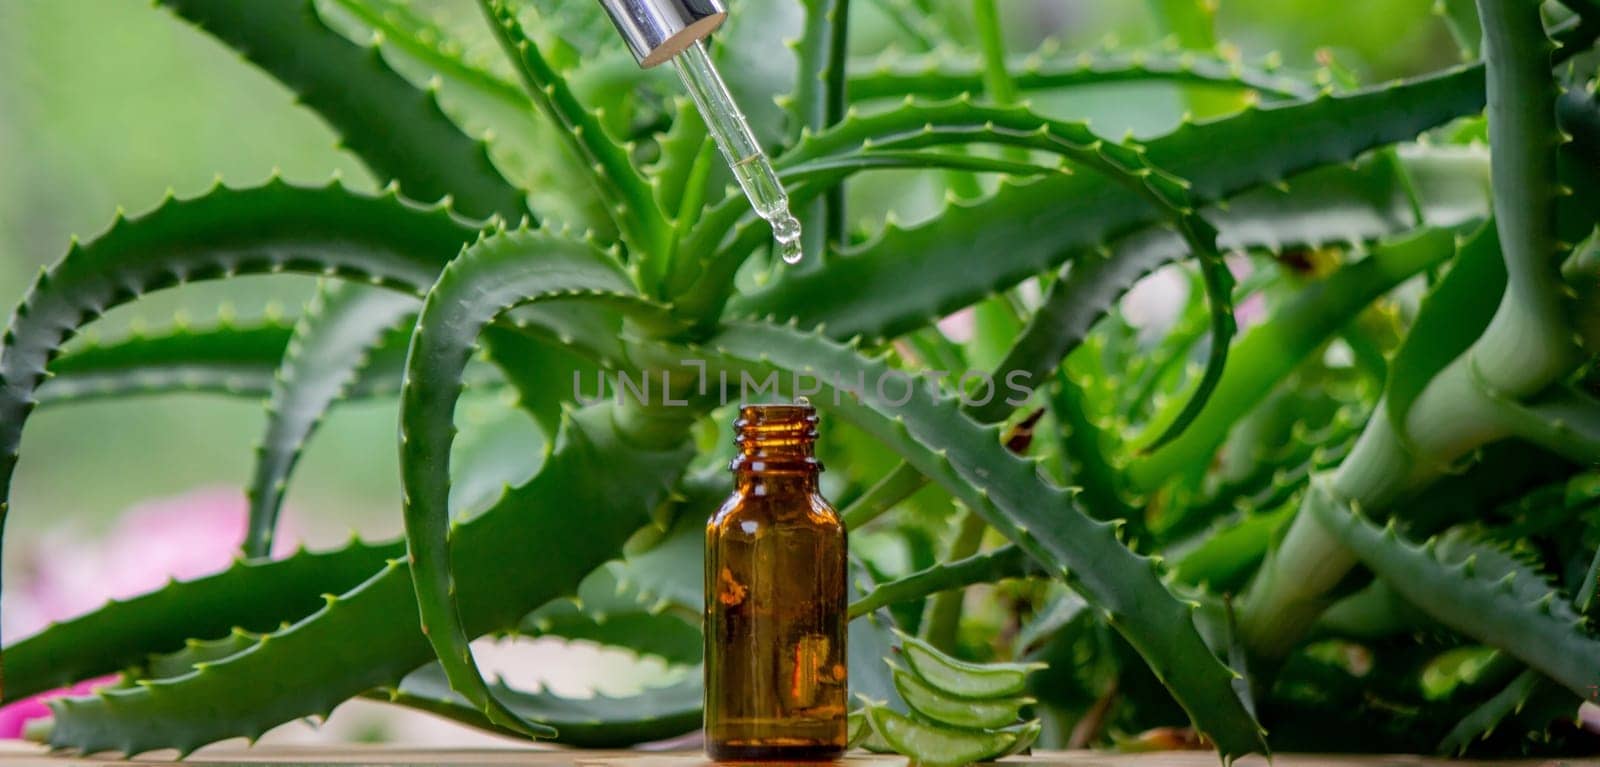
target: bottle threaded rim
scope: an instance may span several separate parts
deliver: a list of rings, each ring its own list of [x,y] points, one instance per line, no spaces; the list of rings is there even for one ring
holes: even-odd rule
[[[731,470],[764,471],[822,471],[822,466],[812,453],[818,432],[819,417],[815,408],[808,403],[794,404],[747,405],[741,407],[739,416],[734,423],[738,453],[730,464]]]

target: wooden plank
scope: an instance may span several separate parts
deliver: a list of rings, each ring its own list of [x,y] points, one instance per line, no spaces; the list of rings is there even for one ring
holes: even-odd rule
[[[323,746],[264,745],[252,748],[229,744],[205,748],[179,763],[171,752],[158,752],[127,761],[113,755],[79,756],[52,754],[40,745],[16,741],[0,741],[0,767],[280,767],[284,765],[410,765],[434,767],[500,767],[507,764],[523,767],[710,767],[715,764],[698,752],[582,751],[514,747],[461,750],[397,748],[371,745]],[[1235,762],[1240,767],[1345,767],[1422,767],[1469,764],[1490,767],[1600,767],[1600,760],[1539,760],[1462,762],[1407,755],[1383,756],[1349,755],[1278,755],[1270,762],[1256,755]],[[1031,756],[1007,758],[999,764],[1023,767],[1220,767],[1216,755],[1203,751],[1120,754],[1090,751],[1038,752]],[[844,767],[905,767],[905,758],[853,753],[838,763]]]

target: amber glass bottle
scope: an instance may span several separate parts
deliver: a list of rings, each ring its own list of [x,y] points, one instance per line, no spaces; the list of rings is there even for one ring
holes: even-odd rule
[[[819,494],[818,476],[822,468],[812,454],[818,418],[811,405],[744,406],[736,425],[738,453],[732,463],[736,489],[708,523],[705,562],[706,605],[705,704],[706,751],[715,760],[822,760],[841,756],[847,739],[846,604],[846,534],[837,511]]]

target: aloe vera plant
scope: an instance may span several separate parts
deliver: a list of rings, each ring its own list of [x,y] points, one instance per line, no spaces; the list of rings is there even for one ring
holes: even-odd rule
[[[896,685],[943,678],[908,659],[917,678],[882,663],[896,639],[985,662],[1004,704],[980,724],[1010,723],[1024,704],[1043,726],[968,747],[978,759],[1039,735],[1040,746],[1107,744],[1115,733],[1189,726],[1226,760],[1274,749],[1566,754],[1596,747],[1573,722],[1600,682],[1600,644],[1589,621],[1600,563],[1600,370],[1600,105],[1593,80],[1600,5],[1584,0],[1545,12],[1532,0],[1443,3],[1465,64],[1362,88],[1342,73],[1246,64],[1216,40],[1209,3],[1152,2],[1172,42],[1150,50],[1006,51],[994,0],[959,3],[972,35],[931,2],[886,0],[909,50],[862,62],[847,55],[856,7],[844,0],[742,0],[712,46],[806,223],[806,260],[791,268],[771,257],[768,227],[728,185],[700,118],[670,80],[634,68],[594,2],[475,0],[501,61],[463,57],[462,32],[399,0],[159,0],[158,4],[294,91],[384,186],[268,182],[167,198],[71,245],[20,303],[0,342],[0,514],[7,513],[25,425],[37,406],[188,391],[263,400],[269,416],[248,490],[251,525],[232,569],[107,606],[4,646],[5,701],[120,671],[120,683],[52,702],[51,745],[83,751],[191,750],[369,698],[423,710],[504,735],[613,747],[679,735],[698,726],[701,523],[725,491],[716,446],[739,396],[809,396],[827,418],[821,449],[857,551],[850,682],[885,726],[915,725]],[[397,400],[405,540],[267,558],[300,454],[329,410],[358,397]],[[485,635],[562,636],[663,658],[688,680],[620,699],[571,700],[483,678],[469,642]],[[108,310],[187,283],[278,273],[321,281],[315,299],[290,322],[179,324],[119,340],[71,341]],[[545,437],[531,477],[470,510],[452,493],[485,457],[456,447],[456,408],[467,390],[508,391]],[[1109,137],[1029,103],[1028,96],[1127,83],[1164,83],[1209,115],[1139,139]],[[1119,307],[1136,282],[1161,269],[1187,284],[1173,326],[1145,333]],[[944,194],[938,205],[870,195],[863,182],[908,178]],[[793,41],[793,69],[751,66],[776,29]],[[955,343],[935,323],[966,307],[976,316],[971,340]],[[1242,330],[1236,306],[1265,304]]]

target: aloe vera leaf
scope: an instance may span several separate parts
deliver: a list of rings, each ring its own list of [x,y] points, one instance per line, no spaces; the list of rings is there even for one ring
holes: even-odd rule
[[[625,147],[610,138],[594,115],[579,102],[564,79],[546,60],[538,48],[525,34],[515,14],[503,0],[479,0],[478,4],[503,51],[513,63],[526,93],[547,117],[562,129],[556,132],[569,143],[569,148],[585,159],[591,181],[599,190],[616,224],[643,260],[664,250],[669,229],[649,186],[633,163]]]
[[[502,176],[527,194],[526,207],[538,212],[540,219],[595,231],[597,236],[616,240],[616,231],[595,189],[565,181],[589,172],[578,157],[562,149],[555,127],[546,125],[534,104],[515,81],[487,68],[492,62],[481,54],[475,39],[469,47],[456,39],[456,31],[432,20],[438,10],[416,7],[405,0],[316,0],[327,23],[356,44],[376,48],[396,71],[418,88],[432,92],[447,116],[469,136],[482,137],[491,160]],[[591,61],[604,68],[618,63],[615,56],[584,59],[586,67],[565,74],[580,81],[590,70]],[[563,32],[553,24],[540,23],[540,31],[553,45]],[[612,45],[605,49],[628,59],[629,68],[637,72],[623,46]],[[605,116],[627,119],[618,109],[606,109]]]
[[[1115,519],[1136,520],[1140,529],[1145,525],[1134,510],[1136,503],[1124,497],[1125,480],[1120,467],[1113,464],[1114,444],[1099,420],[1090,415],[1091,404],[1087,401],[1085,381],[1062,369],[1056,376],[1057,380],[1048,400],[1049,408],[1057,423],[1067,480],[1081,488],[1082,506],[1097,519]]]
[[[848,623],[847,662],[850,689],[855,695],[869,698],[898,711],[905,711],[905,705],[893,683],[890,670],[883,660],[894,652],[897,629],[893,616],[888,610],[882,609],[853,616]],[[851,573],[853,584],[852,596],[859,598],[865,585],[870,582],[864,568],[852,562]]]
[[[1230,686],[1233,673],[1214,658],[1195,629],[1190,610],[1162,586],[1155,563],[1128,550],[1116,539],[1114,524],[1094,521],[1077,508],[1070,494],[1044,481],[1031,464],[1005,451],[997,427],[981,427],[923,383],[909,386],[909,400],[892,405],[876,397],[846,395],[824,379],[824,391],[812,398],[817,404],[881,440],[918,471],[939,483],[1052,572],[1066,577],[1131,642],[1203,730],[1211,735],[1226,756],[1263,748],[1258,727]],[[705,346],[735,370],[829,371],[848,383],[860,372],[871,383],[890,373],[882,362],[865,360],[846,347],[816,335],[770,325],[734,323],[709,340]]]
[[[1301,488],[1312,473],[1336,466],[1349,452],[1351,444],[1371,414],[1349,404],[1339,405],[1325,423],[1315,423],[1296,416],[1282,435],[1263,438],[1244,429],[1249,421],[1242,421],[1230,435],[1230,441],[1239,443],[1243,457],[1241,468],[1202,497],[1174,510],[1157,529],[1157,534],[1165,540],[1179,540],[1200,532],[1206,525],[1235,511],[1248,513],[1275,508],[1286,502]],[[1298,410],[1300,402],[1284,405]]]
[[[1265,249],[1276,251],[1291,247],[1310,247],[1346,242],[1354,245],[1413,228],[1403,197],[1393,186],[1391,173],[1374,162],[1360,162],[1354,168],[1332,167],[1312,171],[1278,188],[1259,188],[1228,201],[1226,208],[1205,210],[1208,218],[1220,226],[1219,244],[1226,249]],[[1478,149],[1446,149],[1406,152],[1408,173],[1421,189],[1427,218],[1439,227],[1451,227],[1487,217],[1487,156]],[[959,279],[939,282],[962,294],[943,303],[933,303],[925,321],[890,308],[897,318],[886,332],[895,336],[987,294],[967,293],[966,270]],[[1183,243],[1173,234],[1156,229],[1144,229],[1118,239],[1108,247],[1167,250],[1166,262],[1151,254],[1152,265],[1177,260],[1184,254]],[[731,253],[749,253],[769,237],[751,215],[739,221],[725,250]],[[871,301],[853,303],[852,312],[864,306],[881,307],[906,295],[903,281],[889,293],[875,293]],[[712,247],[703,230],[724,231],[726,223],[704,226],[684,250],[699,253]],[[708,213],[707,219],[736,218],[740,210],[727,202]],[[791,189],[791,200],[805,201],[817,192],[807,184]],[[1068,261],[1102,248],[1087,245],[1057,258]],[[834,286],[822,300],[833,301],[841,286]],[[1137,277],[1118,271],[1118,278],[1131,282]],[[982,223],[993,226],[993,215]]]
[[[701,514],[714,507],[726,488],[717,487],[718,498],[709,501],[697,486],[678,489],[684,498],[673,502],[683,508],[671,528],[645,551],[630,551],[621,559],[606,563],[584,578],[572,600],[555,600],[524,617],[519,631],[595,641],[689,665],[701,661],[702,639],[699,621],[704,575],[702,569],[706,532]],[[649,633],[626,629],[647,619],[657,625]]]
[[[503,392],[478,392],[476,396],[464,395],[458,409],[462,434],[452,454],[452,485],[450,491],[450,503],[456,517],[469,517],[488,510],[507,488],[524,484],[537,474],[557,434],[544,435],[526,414],[516,410]]]
[[[1497,578],[1487,571],[1480,575],[1473,557],[1453,565],[1432,547],[1413,547],[1401,539],[1393,528],[1380,529],[1336,499],[1322,481],[1312,483],[1305,508],[1324,527],[1397,592],[1436,621],[1514,656],[1582,696],[1600,679],[1600,641],[1587,636],[1575,611],[1546,582],[1517,575],[1515,570]]]
[[[1000,104],[1008,105],[1017,103],[1020,98],[1019,87],[1009,72],[1004,36],[998,7],[993,0],[973,0],[972,7],[974,30],[978,39],[982,63],[982,92],[991,100]]]
[[[1014,646],[1018,654],[1024,657],[1036,657],[1033,651],[1069,624],[1086,616],[1087,602],[1080,596],[1064,586],[1058,584],[1050,590],[1048,599],[1021,627],[1017,633]]]
[[[161,0],[177,14],[221,40],[295,92],[301,101],[328,121],[344,142],[381,180],[396,179],[408,198],[431,201],[448,198],[467,215],[484,218],[497,214],[513,222],[527,214],[524,193],[505,180],[493,166],[484,143],[467,137],[444,115],[432,93],[418,90],[386,64],[376,48],[362,49],[325,25],[314,0],[273,0],[265,2],[194,0]]]
[[[1435,0],[1432,11],[1445,22],[1460,52],[1460,59],[1465,62],[1475,61],[1479,59],[1483,33],[1482,27],[1474,0]]]
[[[1566,317],[1564,288],[1558,269],[1562,248],[1558,240],[1557,199],[1563,194],[1557,180],[1558,127],[1556,121],[1557,86],[1550,72],[1553,48],[1545,33],[1539,7],[1514,0],[1478,0],[1479,13],[1483,20],[1495,219],[1507,273],[1506,295],[1473,351],[1474,368],[1495,389],[1512,398],[1530,395],[1569,370],[1579,357]]]
[[[181,649],[172,652],[152,653],[138,666],[123,670],[113,686],[119,689],[132,688],[150,680],[182,676],[211,663],[233,656],[257,644],[262,634],[237,627],[219,639],[187,639]]]
[[[1533,669],[1526,669],[1498,693],[1482,703],[1459,721],[1441,741],[1436,750],[1440,754],[1461,754],[1477,739],[1488,736],[1499,725],[1511,716],[1532,709],[1535,715],[1549,722],[1554,716],[1571,715],[1573,707],[1572,695],[1546,676]],[[1594,614],[1596,588],[1600,581],[1600,550],[1596,551],[1586,571],[1581,586],[1573,604],[1579,614],[1589,618]],[[1592,700],[1595,688],[1590,686],[1589,691]]]
[[[1313,636],[1328,636],[1372,641],[1400,635],[1438,629],[1438,624],[1397,593],[1384,581],[1376,580],[1359,591],[1335,602],[1320,615],[1312,630]]]
[[[863,710],[850,711],[847,717],[847,736],[846,749],[858,748],[873,732]]]
[[[548,722],[560,730],[556,742],[580,748],[615,748],[682,735],[700,726],[703,689],[698,669],[677,683],[624,696],[598,694],[591,698],[568,698],[546,691],[534,692],[519,691],[503,683],[492,685],[496,696],[526,719]],[[438,664],[431,664],[406,676],[396,688],[369,693],[366,697],[432,713],[477,728],[515,737],[517,733],[493,722],[458,693],[453,691]]]
[[[1508,717],[1525,706],[1529,699],[1539,691],[1545,678],[1536,671],[1530,669],[1522,672],[1499,692],[1463,717],[1443,738],[1436,749],[1438,753],[1446,755],[1460,755],[1478,738],[1486,736]]]
[[[952,648],[956,646],[965,599],[965,590],[945,590],[937,593],[924,605],[919,623],[919,636],[936,647]],[[943,554],[945,560],[963,561],[978,553],[988,529],[987,523],[979,516],[969,511],[958,511],[954,524],[955,530]]]
[[[950,103],[921,105],[912,102],[891,113],[857,118],[855,128],[868,134],[888,134],[873,141],[879,148],[914,148],[953,143],[960,135],[971,134],[981,140],[1057,153],[1134,191],[1139,199],[1163,212],[1199,264],[1210,307],[1212,342],[1204,373],[1178,417],[1164,425],[1154,444],[1162,444],[1177,436],[1199,412],[1221,376],[1235,328],[1231,304],[1232,276],[1223,262],[1217,243],[1217,230],[1202,216],[1189,192],[1189,183],[1150,163],[1143,148],[1106,142],[1083,125],[1044,118],[1023,107],[991,107],[974,105],[966,97]],[[740,258],[711,258],[699,285],[680,297],[681,312],[694,319],[708,316],[723,305]],[[826,133],[796,148],[781,161],[785,166],[827,153],[840,136]]]
[[[920,225],[888,228],[880,237],[830,261],[826,269],[787,276],[774,285],[741,297],[731,308],[739,314],[798,318],[809,327],[822,322],[831,336],[894,336],[1057,264],[1077,247],[1090,247],[1154,222],[1156,211],[1140,207],[1133,196],[1091,173],[1022,185],[1004,185],[995,197],[974,205],[953,204]],[[1218,200],[1320,165],[1346,161],[1375,146],[1410,139],[1423,130],[1483,108],[1482,70],[1470,68],[1386,88],[1324,97],[1299,105],[1250,109],[1237,116],[1202,125],[1190,125],[1146,143],[1151,163],[1190,181],[1200,199]],[[847,120],[830,132],[829,143],[859,145],[864,124]],[[927,120],[907,115],[903,131],[918,132]],[[969,257],[975,246],[995,255],[977,262]],[[908,290],[910,273],[927,289]]]
[[[198,328],[181,325],[134,335],[113,341],[97,341],[66,350],[48,364],[49,376],[36,393],[42,406],[177,390],[231,394],[237,396],[265,398],[271,389],[273,376],[292,332],[292,325],[271,319],[249,324],[220,323],[214,327]]]
[[[1575,331],[1580,335],[1584,349],[1592,354],[1600,353],[1600,299],[1600,262],[1600,229],[1599,225],[1578,244],[1563,266],[1563,275],[1575,294],[1575,310],[1573,320]]]
[[[231,736],[254,737],[272,726],[307,715],[324,715],[342,701],[370,689],[392,685],[434,657],[428,640],[418,629],[415,592],[404,559],[391,559],[380,571],[287,628],[267,633],[258,645],[193,673],[124,690],[106,690],[95,696],[57,699],[51,743],[88,752],[114,749],[131,755],[158,748],[177,748],[181,753]],[[618,428],[611,405],[578,411],[567,422],[556,448],[533,481],[509,491],[490,510],[457,525],[454,541],[458,559],[459,607],[471,634],[512,628],[528,612],[561,596],[571,594],[586,574],[620,551],[624,539],[644,523],[689,459],[685,450],[660,451],[641,448]],[[573,505],[583,492],[605,488],[606,497]],[[173,611],[146,613],[178,630]],[[613,472],[621,472],[635,481],[615,485]],[[225,590],[223,597],[239,603],[237,587]],[[183,599],[180,615],[189,615],[190,600]]]
[[[1554,590],[1555,586],[1539,569],[1536,553],[1482,538],[1466,528],[1456,527],[1449,530],[1429,541],[1439,562],[1445,565],[1466,565],[1475,577],[1491,582],[1506,581],[1511,584],[1517,598],[1525,602],[1535,602]],[[1337,602],[1319,619],[1319,627],[1342,635],[1376,639],[1401,633],[1438,630],[1438,624],[1424,611],[1407,601],[1387,581],[1379,579],[1351,596]]]
[[[867,716],[866,709],[862,709],[860,713],[866,726],[857,745],[862,749],[874,754],[894,754],[898,752],[875,730]]]
[[[828,0],[832,6],[826,17],[828,24],[828,47],[825,66],[822,71],[824,111],[822,127],[832,126],[842,120],[847,112],[848,98],[848,58],[850,34],[850,0]],[[823,234],[816,261],[819,265],[828,258],[827,242],[842,243],[848,241],[848,228],[845,185],[842,181],[827,192],[823,200]]]
[[[1509,433],[1581,465],[1600,465],[1600,402],[1583,392],[1569,387],[1559,387],[1526,404],[1506,399],[1496,400],[1493,417],[1503,420]]]
[[[1215,26],[1217,5],[1203,0],[1146,0],[1145,4],[1154,20],[1158,29],[1165,37],[1164,46],[1189,52],[1220,52]],[[1201,117],[1207,117],[1235,112],[1254,97],[1248,94],[1190,90],[1183,93],[1183,104],[1187,111]],[[1269,59],[1268,68],[1275,71],[1282,65],[1277,59]]]
[[[414,297],[383,289],[325,284],[296,325],[275,379],[267,410],[267,431],[257,449],[253,473],[248,486],[249,516],[243,550],[247,557],[268,556],[289,477],[303,449],[333,403],[346,395],[375,349],[394,328],[410,325],[419,302]]]
[[[804,129],[814,133],[838,121],[845,113],[845,71],[843,55],[848,47],[848,17],[850,13],[850,0],[802,0],[803,15],[802,31],[795,47],[795,91],[786,101],[789,114],[789,140],[799,139]]]
[[[706,174],[713,172],[715,163],[701,158],[715,152],[710,145],[706,126],[697,109],[688,98],[680,96],[674,99],[674,118],[671,127],[657,139],[660,155],[658,161],[650,167],[648,175],[655,190],[657,203],[662,210],[676,213],[676,226],[685,228],[694,225],[690,218],[696,219],[701,215],[703,205],[687,206],[682,203],[687,197],[697,196],[703,199],[707,191],[704,177],[699,180],[701,186],[691,187],[697,165],[706,165]]]
[[[895,27],[905,39],[901,41],[909,44],[913,50],[925,52],[931,51],[942,41],[947,41],[949,37],[948,30],[942,28],[931,18],[932,13],[927,4],[911,0],[872,0],[880,11]]]
[[[332,5],[347,13],[366,27],[382,35],[378,45],[392,45],[446,79],[463,85],[510,108],[524,110],[533,108],[534,104],[519,86],[467,61],[458,42],[450,39],[446,30],[420,16],[410,4],[390,0],[332,0]]]
[[[1195,348],[1205,336],[1206,327],[1203,301],[1196,300],[1204,294],[1192,275],[1186,275],[1189,284],[1183,307],[1172,326],[1156,344],[1134,357],[1116,354],[1113,350],[1138,347],[1137,334],[1125,332],[1121,322],[1117,322],[1118,337],[1114,339],[1109,332],[1087,338],[1088,342],[1102,347],[1099,351],[1087,350],[1076,359],[1068,358],[1065,370],[1078,376],[1091,402],[1104,402],[1097,409],[1101,420],[1109,419],[1109,431],[1132,432],[1132,420],[1148,421],[1156,395],[1180,390],[1192,373],[1191,365]],[[1236,293],[1235,302],[1244,296]]]
[[[262,273],[285,270],[336,274],[420,294],[442,263],[476,227],[459,221],[444,206],[423,207],[404,201],[393,191],[377,198],[354,194],[336,187],[300,189],[275,181],[250,191],[219,188],[195,200],[170,201],[147,215],[115,224],[109,232],[89,244],[76,246],[69,256],[44,275],[8,330],[0,367],[5,383],[0,409],[8,412],[2,427],[10,458],[4,465],[7,484],[15,464],[15,447],[44,365],[78,323],[149,290],[232,273]]]
[[[844,56],[848,43],[849,0],[802,0],[802,32],[794,43],[795,63],[795,85],[792,96],[783,99],[788,120],[787,135],[791,143],[805,134],[819,131],[843,118],[845,100]],[[821,254],[827,239],[839,240],[833,221],[842,213],[842,184],[826,194],[824,199],[812,204],[804,216],[805,252]]]
[[[1376,247],[1369,256],[1306,288],[1298,298],[1275,314],[1271,321],[1252,329],[1240,341],[1234,353],[1236,361],[1224,374],[1216,395],[1183,437],[1147,455],[1134,460],[1127,469],[1128,480],[1137,491],[1151,491],[1183,467],[1208,460],[1246,410],[1265,396],[1290,371],[1372,301],[1429,266],[1443,261],[1455,252],[1454,234],[1445,230],[1429,229]]]
[[[897,689],[911,710],[930,721],[963,729],[994,729],[1017,723],[1021,708],[1035,701],[1019,694],[1009,697],[997,696],[980,700],[956,697],[937,688],[917,675],[900,668],[894,668],[892,674]]]
[[[1007,752],[1017,741],[1017,733],[1005,731],[971,731],[924,723],[899,714],[881,706],[869,705],[866,709],[868,719],[873,729],[895,752],[908,756],[911,764],[920,767],[964,767],[970,764],[994,759]]]
[[[927,479],[908,464],[902,463],[883,477],[840,513],[847,529],[855,529],[872,521],[927,485]]]
[[[1044,381],[1047,373],[1083,341],[1089,331],[1140,278],[1174,259],[1167,237],[1155,235],[1136,238],[1114,249],[1081,254],[1050,287],[1043,301],[996,369],[1003,371],[1020,371],[1031,381]],[[983,422],[1002,421],[1011,409],[1002,399],[997,398],[974,409],[973,416]]]
[[[1081,343],[1091,328],[1141,277],[1178,258],[1183,248],[1170,233],[1153,229],[1121,240],[1109,252],[1089,251],[1077,256],[1049,292],[1010,354],[997,369],[1027,373],[1030,380],[1043,380],[1046,372]],[[1381,173],[1369,163],[1356,173],[1319,171],[1302,178],[1291,194],[1265,189],[1233,199],[1226,209],[1206,211],[1220,229],[1219,244],[1226,249],[1264,248],[1276,250],[1297,245],[1318,245],[1338,238],[1358,242],[1398,227],[1399,207],[1388,215],[1375,211],[1370,217],[1352,209],[1351,203],[1384,184]],[[1413,168],[1429,193],[1429,218],[1444,227],[1487,216],[1486,188],[1483,196],[1451,182],[1448,194],[1439,194],[1438,174],[1474,173],[1482,155],[1465,154],[1413,156]],[[1002,401],[993,401],[974,412],[982,420],[1000,420],[1007,408]]]
[[[1066,168],[1045,164],[930,151],[892,150],[872,150],[854,154],[820,159],[800,164],[786,170],[785,176],[794,179],[805,179],[815,176],[827,176],[843,170],[853,173],[869,170],[912,169],[948,169],[984,173],[996,173],[1019,177],[1044,176],[1067,172]]]
[[[1011,143],[1059,152],[1076,163],[1092,168],[1137,191],[1149,203],[1163,210],[1200,268],[1210,310],[1212,342],[1203,374],[1177,417],[1165,425],[1150,447],[1160,446],[1180,435],[1200,412],[1222,376],[1236,326],[1231,303],[1233,279],[1218,250],[1218,232],[1204,216],[1189,193],[1190,183],[1148,162],[1142,147],[1105,143],[1084,126],[1041,119],[1024,108],[977,109],[971,110],[986,118],[981,133],[992,132],[995,127],[1028,132],[1045,141],[1012,141],[1002,137],[1001,143]],[[889,146],[922,144],[929,134],[889,140],[880,142]],[[802,146],[795,154],[803,157],[810,148]]]
[[[1402,492],[1434,480],[1452,462],[1485,443],[1505,436],[1504,424],[1478,414],[1491,413],[1495,399],[1524,397],[1550,385],[1577,364],[1577,344],[1566,322],[1557,255],[1555,99],[1549,68],[1552,58],[1538,8],[1494,0],[1478,3],[1486,33],[1492,160],[1496,229],[1509,280],[1503,300],[1477,342],[1438,373],[1411,405],[1403,432],[1395,429],[1386,415],[1372,420],[1334,478],[1343,496],[1380,510]],[[1246,633],[1258,654],[1282,654],[1323,606],[1321,597],[1354,562],[1347,549],[1310,523],[1295,522],[1286,533],[1280,551],[1292,552],[1286,557],[1269,557],[1246,605]]]
[[[938,564],[907,576],[875,585],[873,589],[850,605],[850,616],[855,617],[895,603],[920,600],[931,594],[976,584],[1044,574],[1021,549],[1012,544],[991,551],[973,555],[949,564]]]
[[[703,638],[697,623],[692,623],[684,617],[698,619],[698,612],[663,601],[651,601],[652,597],[619,580],[614,564],[595,569],[580,583],[574,600],[553,600],[520,620],[519,631],[534,636],[558,636],[566,639],[591,641],[602,645],[626,648],[636,653],[658,657],[669,663],[694,665],[702,662]]]
[[[227,320],[207,328],[192,328],[182,323],[137,335],[65,349],[49,365],[50,374],[37,394],[42,407],[116,397],[181,393],[204,393],[265,400],[271,395],[276,372],[293,330],[293,324],[271,319],[236,327]],[[379,343],[346,391],[346,399],[379,397],[398,393],[411,328],[396,327]],[[489,387],[501,384],[492,369],[470,371],[468,385]]]
[[[299,619],[322,606],[321,593],[352,588],[383,568],[386,561],[404,553],[399,542],[376,544],[354,541],[339,550],[314,553],[302,550],[284,559],[269,561],[237,561],[226,570],[211,576],[171,584],[160,590],[129,599],[113,601],[81,617],[52,624],[39,633],[6,646],[4,654],[7,700],[16,700],[144,663],[149,655],[177,651],[193,636],[224,636],[237,627],[254,632],[274,630],[282,621]]]
[[[574,352],[567,345],[531,338],[527,334],[503,327],[487,327],[482,336],[489,357],[516,391],[518,406],[529,413],[548,438],[557,432],[563,407],[574,401],[578,384],[582,383],[585,392],[601,374],[602,368],[587,356]]]
[[[461,378],[482,329],[500,315],[516,306],[550,300],[587,301],[624,307],[642,315],[665,315],[666,310],[637,297],[628,276],[607,254],[590,245],[535,231],[513,231],[488,237],[472,245],[446,267],[425,300],[414,334],[401,399],[401,468],[407,538],[422,625],[454,687],[497,724],[534,736],[555,734],[551,729],[524,720],[492,696],[471,654],[469,634],[456,604],[457,585],[452,573],[449,469],[455,405],[462,388]],[[604,496],[604,485],[589,490]],[[594,497],[588,502],[603,503],[605,497]]]
[[[689,490],[682,511],[662,539],[646,551],[631,554],[625,559],[609,566],[621,587],[638,593],[641,598],[656,604],[673,606],[695,615],[702,614],[704,590],[703,569],[706,519],[727,496],[728,490],[720,482],[703,490]]]
[[[376,197],[353,193],[339,187],[297,188],[276,180],[248,191],[219,187],[189,200],[169,199],[153,211],[132,219],[117,218],[108,231],[88,243],[75,243],[63,259],[42,273],[0,339],[0,521],[7,512],[22,430],[36,403],[35,393],[46,375],[47,365],[80,326],[145,293],[189,282],[240,274],[263,274],[283,271],[320,274],[364,281],[416,295],[432,283],[439,267],[476,228],[458,218],[443,204],[428,207],[405,201],[394,189]]]
[[[563,51],[566,57],[558,62],[563,68],[569,69],[582,66],[585,62],[579,59],[594,56],[607,56],[627,60],[630,66],[636,66],[626,48],[616,45],[615,28],[608,19],[603,6],[577,6],[557,0],[533,0],[522,5],[536,10],[538,23],[536,28],[541,36],[559,38],[563,46],[570,47],[573,51]]]
[[[628,140],[647,139],[666,125],[671,118],[673,98],[682,92],[671,67],[640,68],[625,44],[619,46],[616,29],[602,6],[595,4],[575,4],[558,0],[539,0],[530,4],[519,4],[518,9],[532,5],[538,11],[532,19],[525,12],[519,13],[532,39],[542,46],[551,65],[565,77],[578,100],[591,110],[611,135]]]
[[[1173,36],[1181,47],[1188,50],[1206,50],[1216,48],[1217,42],[1214,26],[1216,6],[1197,0],[1147,0],[1146,5],[1161,31],[1165,34]]]
[[[928,642],[912,636],[897,632],[901,641],[899,652],[916,676],[937,690],[953,697],[977,700],[990,700],[1020,695],[1026,687],[1028,673],[1044,667],[1037,663],[997,663],[981,664],[964,662],[944,654]]]
[[[1470,347],[1481,336],[1504,292],[1507,276],[1497,233],[1490,228],[1471,238],[1462,248],[1452,267],[1427,295],[1417,316],[1390,365],[1389,378],[1385,388],[1386,411],[1396,434],[1406,434],[1405,424],[1412,405],[1435,376]]]
[[[1210,88],[1260,92],[1268,97],[1307,99],[1317,95],[1315,89],[1300,79],[1202,53],[1154,50],[1099,54],[1086,52],[1073,56],[1054,55],[1053,50],[1008,58],[1006,66],[1018,90],[1037,91],[1132,82],[1165,81]],[[956,59],[942,53],[920,57],[886,57],[879,63],[866,62],[854,66],[848,85],[851,101],[900,98],[910,94],[926,97],[950,97],[983,90],[985,65],[981,62]]]
[[[140,667],[138,676],[125,679],[126,685],[137,684],[137,679],[166,678],[174,677],[189,673],[206,664],[230,657],[249,648],[259,642],[260,634],[236,628],[224,637],[213,640],[188,640],[183,649],[173,653],[154,655]]]
[[[1037,720],[1032,720],[1012,729],[1016,732],[1016,739],[1012,746],[999,756],[1002,758],[1022,754],[1029,754],[1033,745],[1037,742],[1043,731],[1042,723]]]
[[[1255,567],[1265,555],[1271,540],[1292,514],[1292,507],[1287,506],[1273,511],[1246,516],[1234,524],[1216,530],[1197,546],[1177,558],[1173,574],[1178,582],[1196,586],[1204,586],[1215,592],[1233,592],[1243,586]]]

